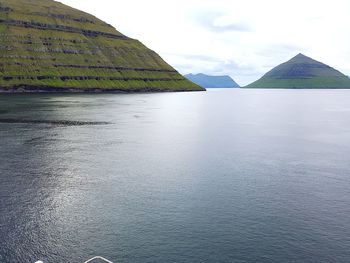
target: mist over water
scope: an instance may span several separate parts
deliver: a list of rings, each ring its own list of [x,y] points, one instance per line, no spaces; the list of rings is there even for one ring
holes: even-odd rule
[[[350,257],[350,103],[350,91],[346,90],[216,90],[200,93],[135,94],[125,95],[98,94],[94,95],[0,95],[0,263],[33,262],[40,259],[46,263],[71,262],[82,262],[92,256],[100,255],[119,263],[152,263],[175,262],[183,263],[226,262],[348,262]]]

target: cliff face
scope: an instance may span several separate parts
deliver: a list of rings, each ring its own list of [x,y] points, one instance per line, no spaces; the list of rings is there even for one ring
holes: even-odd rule
[[[312,59],[302,54],[298,54],[297,56],[286,62],[274,68],[263,76],[262,78],[244,88],[335,88],[350,88],[350,81],[347,76],[327,65]]]
[[[0,91],[117,91],[126,92],[149,91],[199,91],[203,89],[184,78],[158,55],[146,47],[139,41],[129,38],[117,31],[111,26],[93,16],[51,0],[0,0]]]
[[[239,85],[229,76],[211,76],[203,74],[189,74],[184,76],[186,77],[186,78],[204,88],[239,88]]]

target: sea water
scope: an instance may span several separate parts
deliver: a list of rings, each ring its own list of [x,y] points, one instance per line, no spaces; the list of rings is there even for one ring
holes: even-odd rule
[[[81,262],[93,256],[99,255],[119,263],[280,262],[350,262],[350,90],[250,90],[228,89],[189,93],[117,94],[0,95],[0,263],[20,263],[41,260],[46,263]]]

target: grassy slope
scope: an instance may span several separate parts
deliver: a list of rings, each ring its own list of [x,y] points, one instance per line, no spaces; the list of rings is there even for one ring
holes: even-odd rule
[[[268,78],[264,78],[264,77],[257,81],[245,87],[246,88],[299,88],[303,89],[312,88],[316,88],[325,89],[330,88],[334,89],[336,88],[341,89],[345,89],[350,88],[350,80],[346,77],[318,77],[299,79],[286,79]]]
[[[29,87],[50,90],[50,88],[95,89],[129,91],[176,91],[201,90],[203,89],[184,78],[154,52],[150,50],[138,41],[126,37],[109,25],[90,15],[50,0],[0,0],[0,85],[2,89],[17,87]],[[91,36],[85,32],[89,31],[99,34]],[[45,29],[37,28],[44,25]]]

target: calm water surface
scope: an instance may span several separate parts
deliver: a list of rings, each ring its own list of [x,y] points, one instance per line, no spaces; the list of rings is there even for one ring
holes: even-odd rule
[[[0,95],[0,263],[33,262],[40,259],[46,263],[81,262],[92,256],[101,255],[118,263],[286,262],[350,262],[350,90],[216,90],[203,93],[180,93],[125,95]]]

